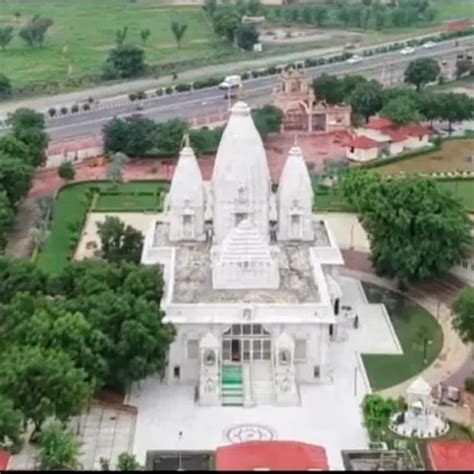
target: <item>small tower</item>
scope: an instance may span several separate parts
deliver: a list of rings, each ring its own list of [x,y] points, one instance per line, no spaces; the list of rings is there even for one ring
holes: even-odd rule
[[[297,146],[293,146],[290,151],[281,175],[278,191],[278,207],[279,211],[278,234],[278,240],[283,241],[309,241],[313,240],[314,236],[312,224],[312,215],[313,193],[310,177],[302,155],[301,149]]]
[[[171,184],[168,198],[169,222],[169,237],[170,241],[194,240],[205,240],[204,225],[205,195],[202,177],[195,155],[189,143],[189,138],[187,135],[184,140],[185,145],[181,151],[173,178]]]

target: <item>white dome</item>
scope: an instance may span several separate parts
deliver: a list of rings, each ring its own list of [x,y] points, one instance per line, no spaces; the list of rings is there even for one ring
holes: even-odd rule
[[[230,117],[220,142],[215,161],[212,179],[214,191],[226,193],[228,199],[234,199],[240,186],[245,187],[250,200],[259,199],[268,199],[270,176],[264,147],[259,133],[254,124],[249,106],[242,101],[238,101],[232,108]]]
[[[278,193],[281,205],[291,206],[294,200],[297,199],[302,207],[312,207],[313,195],[311,181],[300,147],[293,146],[290,150],[281,175]]]
[[[169,201],[170,207],[181,207],[185,200],[189,200],[189,204],[193,207],[198,206],[203,206],[204,194],[203,181],[200,169],[193,151],[190,147],[184,147],[181,151],[178,161],[171,184],[169,194]]]

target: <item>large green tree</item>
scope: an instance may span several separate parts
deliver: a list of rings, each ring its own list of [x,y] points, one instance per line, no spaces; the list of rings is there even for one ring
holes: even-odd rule
[[[256,43],[258,43],[259,37],[259,33],[257,29],[256,29],[254,25],[241,25],[236,32],[237,43],[239,47],[247,51],[251,51]]]
[[[76,368],[73,362],[65,353],[55,349],[46,350],[32,346],[11,346],[0,356],[0,392],[13,400],[16,408],[21,411],[26,420],[31,420],[34,424],[36,433],[40,430],[42,425],[47,418],[54,416],[64,422],[72,416],[79,414],[88,402],[92,393],[91,386],[86,380],[87,376],[83,370]]]
[[[102,257],[109,262],[118,262],[125,261],[139,264],[140,262],[143,246],[143,234],[130,225],[127,225],[117,217],[106,216],[104,223],[98,223],[98,234],[100,238],[101,244]]]
[[[361,195],[358,207],[362,215],[362,223],[368,234],[371,250],[371,259],[376,272],[381,275],[397,279],[402,287],[408,282],[414,282],[442,276],[462,260],[471,247],[470,226],[468,217],[460,201],[449,193],[439,188],[433,181],[416,176],[411,176],[403,179],[382,179],[379,184],[372,185]]]
[[[140,76],[144,73],[145,69],[144,50],[138,47],[129,45],[114,48],[110,51],[105,64],[103,74],[106,79],[121,78],[123,79],[136,77]]]
[[[6,448],[16,452],[21,446],[21,426],[22,416],[20,412],[14,408],[13,401],[0,395],[0,450]]]
[[[360,212],[366,208],[371,203],[366,201],[366,199],[370,199],[377,190],[383,178],[379,173],[371,170],[367,170],[360,168],[354,168],[343,174],[341,181],[341,188],[344,198],[349,204]]]
[[[156,146],[158,125],[152,120],[138,115],[134,115],[124,118],[114,118],[103,127],[104,145],[105,149],[109,152],[122,152],[129,156],[139,156],[144,154]]]
[[[373,80],[368,82],[359,84],[352,93],[350,99],[350,103],[354,112],[362,115],[367,123],[371,116],[379,112],[383,105],[383,98],[381,85],[376,81]]]
[[[454,327],[466,343],[474,343],[474,288],[465,288],[459,295],[454,305],[454,315],[452,321]]]
[[[0,74],[0,99],[4,99],[9,97],[11,95],[12,89],[11,82],[9,78],[5,75],[1,73]]]
[[[183,138],[189,127],[187,121],[177,118],[175,119],[171,119],[167,121],[159,123],[157,129],[157,136],[156,145],[161,153],[173,155],[177,155],[181,148],[183,140]]]
[[[13,27],[11,26],[3,26],[5,27],[0,27],[0,46],[3,52],[4,50],[5,52],[6,47],[11,41],[13,38]]]
[[[34,173],[34,168],[30,165],[18,159],[0,153],[0,189],[4,189],[13,207],[17,206],[21,199],[26,196],[31,186],[32,180]]]
[[[271,105],[267,105],[259,109],[252,110],[251,114],[254,121],[255,125],[261,136],[263,140],[271,133],[275,133],[280,131],[283,114],[281,110],[275,106]]]
[[[364,418],[364,423],[371,436],[375,439],[380,439],[383,430],[388,430],[388,426],[390,421],[391,416],[397,412],[399,405],[396,400],[390,399],[392,398],[385,399],[376,394],[370,394],[365,396],[362,405],[362,410]]]
[[[10,201],[5,191],[0,187],[0,251],[6,246],[7,242],[7,234],[13,223],[15,215]]]
[[[17,139],[14,135],[9,134],[4,136],[0,137],[0,154],[7,155],[13,158],[17,158],[26,163],[31,164],[29,156],[29,149],[27,145],[23,142]]]
[[[474,100],[465,94],[449,93],[439,94],[438,99],[441,102],[439,107],[440,111],[439,118],[448,122],[450,132],[451,132],[453,123],[471,119],[474,117]]]
[[[437,61],[432,58],[419,58],[409,63],[409,64],[404,74],[404,78],[405,82],[415,85],[418,92],[425,84],[436,81],[440,73],[440,67]]]
[[[330,104],[338,104],[342,103],[345,97],[345,93],[344,84],[337,76],[323,74],[314,80],[312,86],[315,94],[318,100],[323,100]]]
[[[384,105],[380,112],[381,115],[390,119],[395,124],[399,126],[413,122],[418,122],[421,120],[421,116],[419,112],[416,104],[415,104],[406,97],[401,96],[390,101]]]
[[[241,16],[238,12],[233,6],[229,5],[224,5],[219,7],[218,7],[213,16],[213,23],[215,32],[220,36],[225,37],[228,41],[233,42],[235,38],[235,35],[240,25],[241,21]]]

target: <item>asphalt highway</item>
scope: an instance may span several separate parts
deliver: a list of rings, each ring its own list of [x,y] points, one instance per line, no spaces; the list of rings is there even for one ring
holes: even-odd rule
[[[91,111],[47,120],[47,127],[51,140],[56,141],[82,136],[98,134],[105,123],[115,116],[121,117],[138,113],[158,121],[163,121],[175,117],[192,118],[218,112],[223,112],[229,107],[223,92],[215,88],[185,92],[163,97],[156,97],[140,101],[143,109],[137,111],[137,104],[123,97],[101,102]],[[338,75],[357,74],[394,84],[401,81],[406,65],[415,58],[424,57],[434,57],[441,61],[447,61],[453,64],[457,55],[473,45],[473,37],[459,38],[457,47],[454,40],[438,43],[431,48],[418,47],[413,54],[403,55],[398,51],[366,57],[360,62],[351,65],[346,62],[325,65],[307,69],[307,74],[311,77],[316,77],[324,73]],[[244,82],[244,99],[252,106],[269,103],[272,90],[278,80],[277,76],[252,79]]]

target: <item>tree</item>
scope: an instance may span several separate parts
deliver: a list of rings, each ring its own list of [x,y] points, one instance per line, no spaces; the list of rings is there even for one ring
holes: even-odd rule
[[[17,292],[27,292],[34,295],[44,292],[46,287],[47,279],[46,275],[34,264],[27,260],[11,259],[0,256],[0,303],[5,304],[9,303],[13,298]]]
[[[0,251],[4,249],[7,243],[7,235],[14,221],[15,214],[9,199],[5,191],[0,188]]]
[[[181,43],[184,35],[187,29],[187,24],[181,24],[175,21],[174,20],[171,24],[171,29],[179,48],[181,47]]]
[[[143,45],[144,46],[145,46],[147,41],[150,36],[151,32],[148,28],[147,28],[140,31],[140,35]]]
[[[4,189],[12,206],[16,207],[23,197],[27,195],[31,185],[34,172],[34,168],[28,164],[24,163],[20,160],[1,153],[0,154],[0,189]]]
[[[410,62],[404,74],[404,78],[405,82],[415,85],[418,92],[425,84],[436,81],[441,71],[438,63],[434,58],[417,58],[416,60]]]
[[[386,399],[383,398],[379,395],[373,394],[369,394],[364,397],[362,404],[362,408],[364,419],[364,423],[371,436],[371,439],[380,439],[383,430],[388,428],[391,416],[395,414],[398,411],[399,405],[396,400],[390,398]]]
[[[5,74],[0,73],[0,99],[8,98],[11,94],[11,83],[7,76],[3,75]]]
[[[98,228],[98,234],[100,238],[103,258],[109,262],[116,262],[125,261],[135,263],[140,263],[143,246],[143,237],[142,233],[131,226],[127,225],[117,217],[106,216],[105,221],[97,224]]]
[[[131,156],[139,156],[144,154],[157,145],[158,126],[153,120],[137,115],[132,115],[131,117],[121,118],[114,118],[103,127],[104,147],[107,152],[121,152]]]
[[[467,73],[471,73],[474,69],[472,62],[466,59],[464,59],[456,61],[456,78],[458,79],[465,75]]]
[[[437,119],[443,114],[441,109],[442,105],[440,97],[438,94],[429,92],[428,91],[424,91],[420,94],[418,103],[420,112],[422,116],[432,124],[433,120]]]
[[[22,416],[20,412],[14,408],[14,404],[11,400],[0,395],[0,449],[10,449],[13,451],[17,451],[21,446],[21,426]]]
[[[12,158],[20,159],[22,162],[29,163],[29,150],[27,145],[21,141],[16,138],[11,134],[0,137],[0,154],[7,155]]]
[[[103,354],[108,370],[104,382],[110,387],[121,388],[126,387],[132,382],[143,378],[157,372],[163,373],[165,367],[168,348],[174,337],[173,326],[161,324],[163,315],[160,306],[163,289],[162,273],[156,268],[147,268],[128,263],[112,264],[102,261],[87,261],[68,265],[51,283],[53,293],[66,298],[71,308],[86,315],[89,321],[106,336],[108,343]]]
[[[122,47],[115,48],[110,51],[104,67],[104,74],[106,78],[128,78],[137,77],[143,74],[145,69],[144,55],[144,51],[140,48],[133,46],[120,46]]]
[[[349,99],[354,90],[360,85],[368,82],[364,76],[354,74],[350,74],[345,76],[342,80],[342,84],[344,92],[344,98]]]
[[[128,30],[128,26],[125,26],[121,29],[116,31],[115,39],[117,47],[120,48],[122,47],[124,43],[127,36]]]
[[[5,48],[6,50],[6,47],[11,41],[13,37],[13,27],[9,26],[4,26],[6,27],[0,27],[0,46],[4,52]]]
[[[352,93],[350,99],[350,103],[354,112],[363,115],[367,123],[370,117],[380,111],[383,105],[383,97],[381,84],[374,80],[358,85]]]
[[[327,18],[327,9],[323,6],[319,6],[319,5],[313,7],[313,18],[318,27],[321,27]]]
[[[386,22],[386,13],[384,9],[377,9],[375,13],[375,21],[376,29],[380,31],[381,30],[383,30]]]
[[[43,429],[39,441],[39,465],[40,469],[45,471],[64,470],[76,470],[80,468],[78,460],[79,451],[77,442],[72,432],[64,428],[62,425],[55,420],[47,423]]]
[[[181,119],[171,119],[164,122],[160,122],[157,126],[157,137],[156,145],[161,152],[172,155],[176,155],[179,151],[181,147],[183,137],[187,131],[189,127],[187,122]]]
[[[409,282],[414,282],[442,276],[462,260],[471,247],[470,226],[468,217],[460,201],[449,193],[441,189],[431,180],[415,176],[411,176],[403,179],[382,179],[380,183],[369,187],[367,192],[363,191],[359,206],[362,216],[362,222],[370,241],[372,264],[378,274],[397,279],[402,288]]]
[[[360,168],[354,168],[342,176],[341,183],[341,187],[342,193],[346,201],[359,212],[360,212],[367,207],[366,196],[373,197],[372,186],[377,190],[382,180],[382,176],[378,173],[373,171]]]
[[[343,24],[346,28],[351,20],[351,10],[345,6],[341,6],[338,10],[337,13],[337,17],[339,21],[343,23]]]
[[[217,8],[217,0],[205,0],[204,5],[204,7],[203,7],[207,14],[208,14],[212,19]]]
[[[258,43],[259,36],[259,32],[257,30],[254,25],[246,25],[244,24],[239,27],[236,33],[237,43],[239,47],[247,51],[251,51],[256,43]]]
[[[215,13],[213,19],[214,29],[216,33],[220,36],[224,36],[228,41],[233,42],[235,34],[241,23],[241,18],[239,13],[233,8],[229,5],[225,5],[218,8]]]
[[[474,342],[474,289],[469,287],[461,291],[454,305],[454,314],[452,322],[454,327],[461,337],[464,342],[469,343]]]
[[[3,375],[0,379],[0,392],[11,398],[14,402],[15,407],[21,411],[26,420],[31,420],[35,427],[35,435],[40,431],[43,423],[48,417],[55,416],[64,423],[72,416],[78,415],[86,405],[92,393],[91,386],[86,380],[87,376],[84,370],[76,368],[70,358],[64,353],[55,349],[46,350],[31,346],[18,346],[14,345],[4,351],[0,360],[0,371]]]
[[[126,163],[128,161],[128,157],[124,154],[120,152],[116,152],[111,157],[111,162],[107,165],[106,173],[107,179],[111,180],[115,184],[123,180],[123,167]]]
[[[254,16],[255,16],[261,13],[263,9],[262,5],[260,0],[248,0],[246,7],[246,10],[249,15]]]
[[[390,101],[382,107],[380,114],[385,117],[389,118],[394,124],[398,125],[402,125],[413,122],[419,122],[421,119],[420,115],[417,109],[416,104],[414,104],[405,97],[400,97]]]
[[[363,27],[366,31],[367,30],[372,12],[372,10],[371,9],[366,7],[362,11],[362,19]]]
[[[3,333],[0,338],[4,347],[11,345],[20,344],[38,347],[42,349],[58,349],[68,356],[77,368],[83,369],[87,375],[87,381],[94,386],[101,386],[107,369],[106,363],[102,356],[107,348],[107,342],[106,338],[82,313],[69,310],[66,303],[60,299],[42,295],[38,296],[33,296],[27,293],[18,293],[10,303],[4,307],[3,316]]]
[[[344,89],[344,85],[342,81],[338,77],[331,75],[323,74],[314,80],[312,86],[315,94],[318,99],[326,101],[329,104],[339,104],[343,102],[345,93]]]
[[[143,468],[136,459],[135,455],[124,452],[119,454],[117,463],[116,470],[121,471],[136,471],[143,470]]]
[[[269,133],[274,133],[279,132],[281,128],[281,124],[283,116],[283,112],[275,106],[267,105],[259,109],[252,110],[251,114],[256,127],[260,134],[263,140],[265,139]]]
[[[61,164],[58,169],[58,176],[62,179],[68,182],[74,180],[75,176],[75,169],[73,165],[70,161],[66,161],[62,163]]]
[[[443,93],[438,95],[438,99],[440,102],[440,113],[439,118],[448,121],[449,127],[448,127],[450,134],[452,129],[452,123],[459,122],[471,119],[474,115],[474,100],[465,94],[449,93]]]
[[[36,16],[24,27],[20,30],[19,35],[27,44],[28,46],[32,47],[36,45],[42,47],[47,30],[54,24],[53,20],[49,18],[38,16]]]

